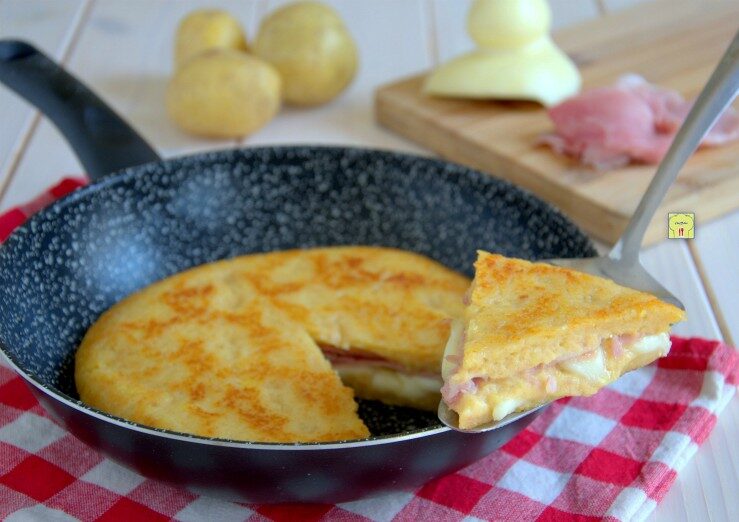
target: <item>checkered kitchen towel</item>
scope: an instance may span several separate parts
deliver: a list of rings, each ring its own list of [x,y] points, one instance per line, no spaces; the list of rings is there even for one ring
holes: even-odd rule
[[[433,481],[416,490],[335,505],[256,505],[222,502],[145,478],[121,467],[87,447],[50,420],[23,383],[10,369],[0,363],[0,517],[9,520],[286,520],[460,520],[470,517],[488,520],[644,520],[667,491],[679,471],[709,434],[719,413],[733,397],[739,376],[737,351],[717,341],[674,338],[671,353],[651,366],[632,372],[592,397],[557,401],[505,447],[461,471]],[[0,238],[4,238],[32,212],[85,182],[79,179],[66,180],[36,201],[0,216]]]

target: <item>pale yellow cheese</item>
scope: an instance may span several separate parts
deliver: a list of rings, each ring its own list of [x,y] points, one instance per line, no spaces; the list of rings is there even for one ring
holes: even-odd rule
[[[412,407],[431,411],[435,411],[441,398],[440,389],[443,383],[440,376],[431,375],[411,374],[389,368],[368,364],[364,365],[356,363],[348,364],[340,364],[334,363],[334,367],[344,384],[352,388],[358,396],[367,399],[379,400],[388,404]]]
[[[512,413],[529,409],[563,396],[590,395],[617,378],[624,372],[648,363],[669,352],[670,344],[669,336],[665,333],[645,337],[623,347],[622,352],[619,356],[614,356],[608,346],[611,339],[606,339],[588,358],[575,357],[570,360],[543,367],[527,376],[520,374],[496,381],[487,381],[477,385],[477,391],[472,395],[466,395],[461,398],[459,407],[466,409],[466,418],[475,417],[498,421]]]

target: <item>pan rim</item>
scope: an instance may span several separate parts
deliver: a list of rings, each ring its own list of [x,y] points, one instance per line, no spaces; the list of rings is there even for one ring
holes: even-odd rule
[[[568,217],[556,206],[540,198],[527,189],[494,175],[449,160],[385,148],[326,144],[279,144],[248,147],[238,147],[193,153],[127,167],[109,174],[55,201],[32,216],[7,238],[0,249],[13,244],[19,236],[18,231],[26,232],[37,221],[51,218],[54,213],[85,198],[89,195],[146,174],[146,167],[152,165],[173,165],[185,161],[211,161],[242,153],[257,153],[261,151],[286,152],[298,150],[307,151],[348,151],[357,154],[380,154],[385,156],[436,164],[441,170],[449,166],[464,170],[465,175],[488,179],[523,198],[532,202],[550,212],[583,238],[590,249],[594,253],[593,241]],[[412,440],[418,438],[449,432],[450,428],[442,424],[393,435],[373,436],[363,439],[354,439],[345,441],[292,443],[280,442],[256,442],[206,437],[163,429],[153,428],[117,417],[89,406],[59,390],[43,383],[32,374],[22,369],[0,341],[0,351],[15,371],[27,382],[51,398],[82,413],[125,429],[131,429],[145,434],[188,442],[215,446],[265,450],[334,450],[379,445]]]
[[[31,375],[19,367],[15,360],[0,345],[0,350],[14,371],[26,382],[53,399],[82,413],[125,429],[129,429],[150,435],[191,443],[195,443],[223,447],[265,450],[334,450],[379,445],[411,440],[452,430],[444,425],[434,427],[424,428],[397,435],[374,436],[362,439],[352,439],[344,441],[291,443],[287,442],[257,442],[207,437],[164,429],[157,429],[135,422],[123,419],[94,408],[72,398],[66,394],[55,390],[39,382]]]

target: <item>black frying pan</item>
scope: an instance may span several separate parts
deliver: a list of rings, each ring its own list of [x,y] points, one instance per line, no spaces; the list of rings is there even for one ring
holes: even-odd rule
[[[32,46],[18,41],[0,41],[0,80],[42,110],[63,132],[94,182],[34,216],[0,247],[0,348],[46,409],[75,436],[122,464],[150,477],[198,488],[226,498],[257,502],[309,501],[338,502],[384,491],[415,486],[463,467],[500,447],[533,420],[531,415],[501,429],[481,434],[462,434],[441,426],[434,415],[362,401],[359,411],[374,435],[363,441],[307,444],[261,444],[204,438],[141,426],[90,408],[79,402],[72,376],[74,352],[85,331],[103,311],[128,294],[155,281],[195,265],[248,253],[324,245],[359,244],[392,246],[424,254],[469,276],[477,247],[528,259],[594,256],[590,241],[568,220],[544,202],[508,183],[452,163],[385,151],[339,147],[282,146],[220,151],[164,160],[96,96]]]

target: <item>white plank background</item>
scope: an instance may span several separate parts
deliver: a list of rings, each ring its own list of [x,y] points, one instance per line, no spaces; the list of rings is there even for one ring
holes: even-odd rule
[[[0,5],[0,34],[4,37],[12,37],[21,36],[33,42],[46,53],[58,60],[64,62],[74,34],[79,27],[86,2],[82,0],[48,0],[33,2],[22,0],[4,0]],[[0,87],[0,105],[2,117],[0,128],[0,198],[7,183],[7,173],[14,169],[14,164],[24,150],[25,142],[38,120],[38,112],[6,89]]]
[[[396,149],[429,155],[414,145],[375,126],[372,116],[372,92],[382,83],[426,69],[472,47],[463,27],[469,0],[328,0],[341,14],[359,45],[361,64],[355,83],[336,101],[315,110],[286,109],[264,129],[247,140],[230,142],[201,140],[180,133],[167,120],[162,100],[167,78],[172,69],[171,49],[173,32],[182,14],[201,6],[221,6],[238,16],[252,37],[261,17],[284,0],[0,0],[0,37],[26,38],[71,69],[131,122],[164,157],[215,148],[280,143],[337,143]],[[690,244],[666,241],[643,252],[642,259],[649,270],[687,304],[689,320],[675,329],[678,334],[739,341],[739,216],[738,212],[710,223],[697,222],[696,239]],[[0,211],[27,200],[64,175],[80,173],[79,163],[55,128],[4,88],[0,87]],[[739,477],[739,401],[734,400],[723,414],[711,436],[686,467],[651,519],[668,521],[689,520],[739,521]],[[549,0],[556,29],[630,6],[642,0]]]

